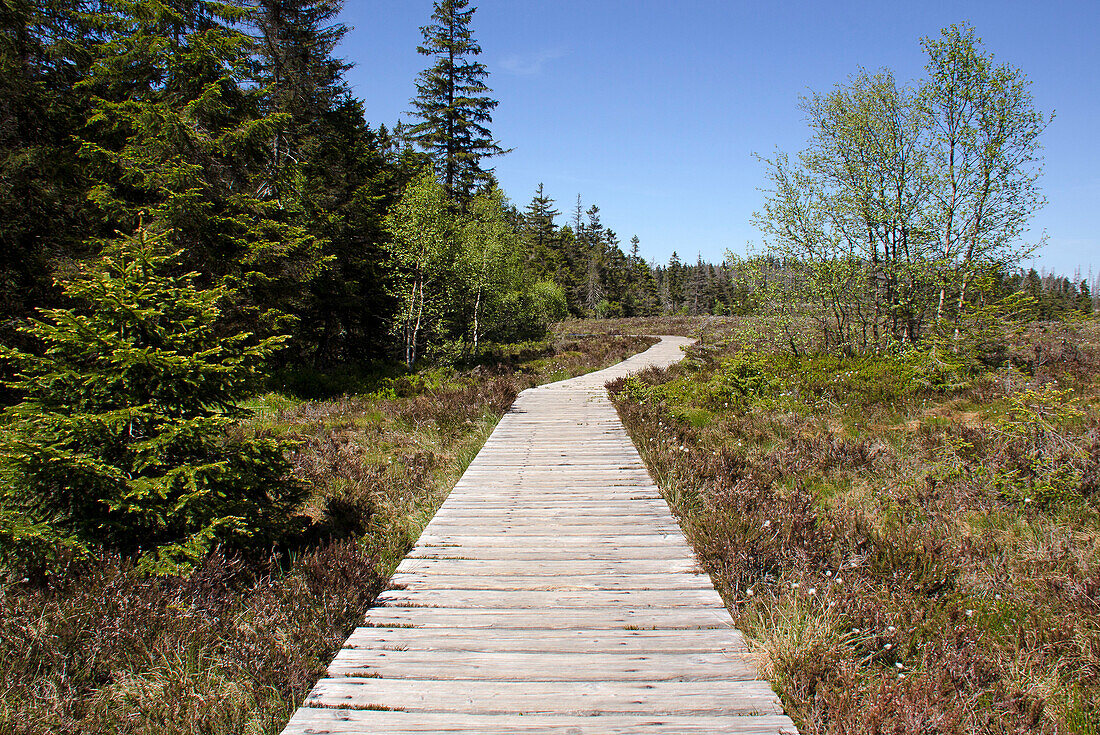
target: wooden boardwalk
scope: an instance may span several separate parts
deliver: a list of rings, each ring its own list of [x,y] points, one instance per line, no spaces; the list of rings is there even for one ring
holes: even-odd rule
[[[284,735],[311,733],[725,733],[758,734],[797,733],[768,684],[760,680],[709,577],[696,566],[692,553],[602,389],[606,381],[651,365],[665,366],[679,359],[686,339],[673,337],[607,370],[522,392],[392,578],[394,588],[382,595],[284,731]]]

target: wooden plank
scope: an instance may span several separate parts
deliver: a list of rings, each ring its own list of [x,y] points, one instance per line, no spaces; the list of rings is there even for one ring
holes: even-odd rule
[[[380,676],[384,678],[406,678],[442,680],[577,681],[672,681],[681,680],[704,681],[757,680],[759,674],[746,656],[720,652],[706,653],[596,653],[448,651],[442,656],[439,651],[363,649],[343,648],[328,667],[328,676]]]
[[[520,502],[534,498],[544,502],[561,503],[596,499],[607,503],[646,500],[654,501],[663,499],[659,492],[651,486],[638,485],[632,486],[623,486],[619,489],[609,489],[605,486],[565,490],[561,490],[559,486],[549,486],[532,481],[525,484],[513,484],[505,488],[485,488],[478,491],[476,496],[477,500],[502,503],[514,501]],[[453,497],[463,499],[461,493]]]
[[[677,715],[779,715],[782,711],[778,698],[767,684],[761,681],[663,681],[569,682],[467,681],[460,689],[447,682],[435,680],[343,677],[321,681],[306,700],[307,706],[399,708],[406,712],[458,712],[476,714],[506,714],[512,712],[583,716],[618,714]]]
[[[610,521],[606,518],[565,517],[549,515],[527,519],[512,518],[490,514],[480,519],[468,518],[449,518],[434,520],[424,529],[424,533],[432,535],[496,535],[505,534],[531,536],[552,535],[558,528],[571,530],[592,536],[622,536],[627,529],[623,528],[624,522],[630,517],[624,515]],[[631,520],[630,532],[637,534],[667,536],[681,533],[680,527],[672,518],[661,519],[642,516]]]
[[[390,581],[391,588],[409,591],[424,589],[453,590],[468,589],[507,591],[547,591],[680,590],[691,589],[714,590],[709,577],[687,573],[643,574],[632,573],[572,574],[565,578],[555,575],[542,575],[498,574],[494,576],[458,574],[418,574],[414,572],[400,572],[393,575]]]
[[[477,733],[484,735],[575,735],[582,733],[597,733],[607,735],[797,735],[797,731],[786,717],[773,715],[667,715],[656,717],[645,715],[607,715],[595,717],[582,717],[562,715],[527,715],[522,713],[501,715],[363,710],[303,707],[297,712],[284,732],[309,733],[316,735],[420,735],[426,733]]]
[[[663,498],[644,498],[634,497],[622,501],[600,500],[567,501],[544,497],[535,499],[526,496],[517,502],[507,502],[498,499],[476,498],[469,499],[455,496],[448,499],[447,507],[441,508],[442,516],[436,515],[441,519],[465,519],[485,516],[523,519],[553,516],[564,518],[588,519],[593,521],[618,522],[625,518],[640,518],[669,519],[670,513]]]
[[[530,629],[494,629],[490,635],[479,629],[450,629],[444,634],[429,628],[374,628],[360,627],[355,630],[343,645],[348,648],[395,648],[445,651],[450,650],[490,651],[611,652],[707,652],[746,653],[748,649],[741,634],[733,629],[631,630],[620,629],[598,630],[580,629],[540,630],[534,635]]]
[[[370,609],[364,624],[381,627],[405,626],[429,628],[522,628],[534,630],[583,628],[590,629],[626,629],[630,627],[660,629],[730,628],[732,624],[726,609],[704,608],[663,609],[659,608],[546,608],[537,610],[500,608],[495,609],[443,608],[419,607],[383,607]]]
[[[706,578],[705,573],[695,561],[685,558],[660,559],[646,560],[642,559],[564,560],[519,561],[514,559],[449,559],[445,560],[413,557],[408,557],[401,562],[396,571],[402,573],[453,575],[459,574],[474,578],[484,576],[525,574],[531,576],[548,576],[634,573],[639,574],[687,573]]]
[[[485,511],[500,511],[521,510],[532,512],[541,510],[558,512],[603,511],[602,515],[615,515],[628,512],[668,514],[667,503],[654,488],[635,488],[629,498],[619,499],[597,497],[590,489],[587,495],[579,494],[573,498],[556,497],[530,492],[513,501],[484,496],[474,491],[449,495],[446,502],[440,511],[457,514]]]
[[[686,541],[680,532],[632,533],[633,529],[622,529],[614,536],[581,533],[567,536],[558,536],[556,529],[550,528],[544,533],[509,536],[501,534],[476,535],[471,533],[456,533],[444,534],[424,533],[418,541],[418,545],[468,545],[489,546],[525,544],[532,539],[536,540],[535,546],[548,544],[542,537],[559,538],[562,545],[579,546],[589,548],[610,545],[618,547],[634,546],[641,547],[674,546],[688,550]]]
[[[532,533],[554,525],[579,528],[592,527],[594,533],[614,533],[622,530],[623,522],[629,520],[632,529],[648,532],[680,533],[680,526],[667,513],[662,516],[655,512],[632,514],[617,512],[587,515],[576,513],[548,512],[523,514],[502,509],[495,511],[484,511],[479,516],[472,513],[457,515],[450,513],[442,517],[435,516],[425,530],[431,529],[433,533],[452,532],[456,530],[485,528],[500,530],[506,528]]]
[[[605,545],[598,548],[584,549],[579,547],[575,550],[562,546],[551,547],[543,546],[531,548],[496,546],[483,547],[443,545],[428,547],[415,547],[409,552],[408,558],[441,559],[470,559],[527,561],[598,560],[670,560],[690,558],[681,547],[673,546],[649,547],[625,547],[617,548],[613,545]]]
[[[494,500],[476,500],[456,499],[452,505],[449,500],[442,510],[446,512],[443,519],[466,518],[490,516],[508,518],[521,518],[527,515],[538,517],[579,517],[591,513],[595,518],[628,520],[634,517],[630,506],[636,507],[639,518],[662,517],[668,513],[666,501],[662,498],[638,499],[619,501],[566,502],[549,499],[533,501],[529,498],[523,498],[516,501]]]
[[[411,590],[387,590],[378,596],[376,605],[404,607],[414,606],[457,608],[471,608],[554,609],[619,606],[633,608],[712,608],[725,611],[720,598],[712,587],[700,589],[665,589],[657,590],[635,589],[610,590],[586,589],[576,591],[554,590],[439,589],[428,587]]]

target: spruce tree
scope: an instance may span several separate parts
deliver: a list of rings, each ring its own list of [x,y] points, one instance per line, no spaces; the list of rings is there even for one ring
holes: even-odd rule
[[[341,0],[257,0],[252,19],[257,37],[258,81],[263,89],[263,112],[278,119],[269,144],[267,173],[261,188],[261,197],[275,203],[286,221],[299,222],[318,239],[318,258],[325,266],[310,279],[298,308],[294,359],[301,363],[325,364],[374,357],[384,349],[385,322],[393,306],[384,286],[385,254],[380,244],[385,240],[383,221],[386,210],[396,201],[401,182],[400,151],[392,151],[392,140],[384,127],[375,132],[365,122],[362,104],[353,96],[343,75],[350,65],[333,55],[348,28],[338,22]]]
[[[540,183],[536,192],[524,214],[523,225],[531,245],[530,257],[541,274],[557,278],[561,265],[561,258],[555,247],[558,235],[555,218],[561,213],[553,207],[555,201],[544,194],[544,185]]]
[[[561,213],[553,208],[554,200],[546,196],[544,192],[544,185],[540,183],[533,198],[526,210],[524,217],[524,224],[536,248],[540,250],[549,246],[556,233],[555,218]]]
[[[72,308],[44,310],[22,330],[38,347],[32,353],[4,347],[0,355],[16,369],[10,386],[23,400],[5,411],[0,444],[0,564],[45,569],[61,549],[81,557],[105,548],[136,556],[151,571],[174,572],[197,562],[217,544],[240,549],[269,549],[302,496],[302,487],[289,478],[285,442],[244,436],[235,426],[245,413],[237,406],[258,383],[264,366],[282,340],[225,330],[224,310],[233,300],[226,287],[199,288],[194,272],[177,276],[180,253],[163,253],[164,236],[150,238],[143,229],[118,245],[94,267],[84,268],[61,284]]]
[[[585,213],[589,221],[582,227],[580,240],[586,256],[583,302],[586,312],[590,315],[596,315],[599,304],[604,298],[604,293],[602,272],[605,231],[600,219],[598,205],[592,204]]]
[[[677,252],[675,250],[670,257],[665,274],[664,288],[665,300],[664,306],[667,313],[675,313],[679,311],[683,303],[684,297],[684,268]]]
[[[434,59],[433,65],[419,74],[417,81],[417,96],[411,101],[420,122],[411,129],[412,138],[430,154],[449,199],[463,207],[468,203],[477,186],[488,183],[491,170],[481,167],[482,159],[506,153],[494,139],[488,126],[492,121],[491,113],[499,102],[487,95],[492,91],[485,83],[488,73],[486,66],[474,59],[482,52],[469,26],[477,7],[469,7],[469,0],[437,0],[434,4],[433,23],[420,29],[425,42],[417,51]]]
[[[331,139],[338,112],[351,95],[342,75],[351,65],[334,57],[334,50],[347,31],[347,27],[336,21],[343,4],[340,0],[257,0],[253,18],[257,33],[258,82],[264,87],[267,112],[282,116],[271,140],[271,176],[267,185],[273,197],[281,202],[288,193],[299,199],[312,188],[297,174],[303,165],[308,166],[316,156],[323,156],[325,144]]]
[[[132,232],[142,211],[151,231],[167,233],[173,246],[184,252],[187,266],[201,272],[207,283],[223,279],[246,301],[266,311],[299,312],[304,288],[324,266],[318,240],[293,213],[265,195],[269,144],[281,118],[261,111],[264,91],[253,82],[255,41],[240,29],[251,13],[244,0],[113,0],[102,14],[102,41],[94,47],[95,65],[80,86],[93,100],[90,116],[80,130],[82,159],[94,181],[90,197],[103,220],[119,230]]]

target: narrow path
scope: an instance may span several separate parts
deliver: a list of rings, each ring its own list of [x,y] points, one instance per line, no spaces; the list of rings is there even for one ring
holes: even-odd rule
[[[767,683],[758,679],[743,640],[644,467],[603,388],[607,381],[651,365],[666,366],[680,359],[686,338],[667,337],[647,351],[605,370],[522,392],[392,578],[396,588],[382,594],[363,627],[357,628],[285,730],[284,735],[311,733],[734,733],[758,735],[797,732]]]

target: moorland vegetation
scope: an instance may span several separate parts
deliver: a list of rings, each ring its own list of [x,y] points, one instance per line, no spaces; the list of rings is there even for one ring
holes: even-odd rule
[[[926,40],[928,78],[906,87],[885,72],[864,74],[804,103],[814,138],[795,162],[780,153],[765,163],[772,185],[758,219],[767,247],[755,257],[653,267],[578,201],[567,224],[541,186],[523,211],[508,202],[487,163],[505,151],[490,133],[494,107],[467,0],[438,0],[422,33],[428,66],[416,81],[412,125],[372,126],[344,80],[338,0],[20,0],[0,3],[0,566],[0,732],[278,732],[520,389],[612,364],[652,342],[623,334],[692,334],[700,339],[682,365],[615,383],[613,396],[641,451],[791,714],[807,732],[1097,732],[1100,691],[1100,525],[1097,514],[1100,350],[1089,282],[1018,270],[1027,220],[1040,205],[1038,138],[1051,117],[1034,110],[1023,73],[994,61],[966,25]]]
[[[762,672],[772,682],[802,733],[1093,733],[1100,728],[1100,460],[1100,325],[1095,319],[1058,322],[1006,321],[992,328],[998,360],[945,367],[930,348],[847,356],[806,346],[795,355],[757,318],[711,319],[683,364],[619,381],[610,387],[621,417],[740,627],[752,641]]]

